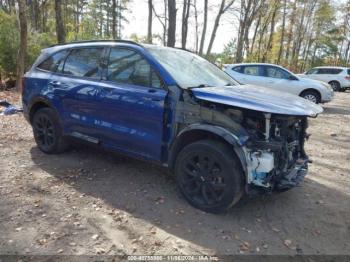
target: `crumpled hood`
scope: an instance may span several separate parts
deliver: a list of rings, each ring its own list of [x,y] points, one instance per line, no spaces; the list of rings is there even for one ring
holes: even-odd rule
[[[202,100],[248,109],[262,112],[287,115],[302,116],[316,116],[324,111],[322,107],[295,95],[277,91],[267,88],[251,85],[236,85],[238,86],[216,87],[204,87],[191,89],[195,97]]]

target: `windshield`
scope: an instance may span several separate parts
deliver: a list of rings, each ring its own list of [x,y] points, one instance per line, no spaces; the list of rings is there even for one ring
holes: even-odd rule
[[[199,56],[183,50],[170,48],[162,48],[154,46],[148,46],[147,49],[157,60],[171,75],[180,87],[187,89],[193,87],[203,87],[207,86],[218,87],[234,85],[239,84],[228,75],[217,67]]]

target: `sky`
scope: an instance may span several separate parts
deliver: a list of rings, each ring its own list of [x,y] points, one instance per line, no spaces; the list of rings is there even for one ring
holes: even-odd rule
[[[130,21],[128,24],[124,24],[124,28],[122,32],[124,38],[130,38],[130,35],[136,34],[140,37],[147,35],[148,7],[147,0],[132,0],[128,7],[130,11],[126,14],[126,18]],[[212,51],[215,52],[219,52],[223,51],[224,47],[232,38],[236,37],[237,31],[237,27],[233,21],[229,21],[227,16],[223,16],[215,40]],[[208,24],[206,37],[205,50],[206,50],[212,30],[216,14],[221,0],[209,0]],[[189,23],[188,44],[187,49],[195,49],[195,31],[194,16],[191,16]],[[178,5],[177,8],[177,29],[176,27],[177,37],[176,46],[181,46],[181,29],[182,9],[182,5]],[[201,29],[203,22],[203,0],[197,0],[198,11],[199,13],[198,19],[199,23],[199,33],[201,33]],[[163,30],[161,24],[155,16],[153,18],[153,34],[158,34],[162,35]],[[163,0],[154,0],[154,5],[157,13],[162,15],[163,4]]]

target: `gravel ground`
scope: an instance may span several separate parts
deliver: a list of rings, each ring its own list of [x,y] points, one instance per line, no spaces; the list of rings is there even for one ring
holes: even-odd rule
[[[30,127],[21,114],[9,116],[0,116],[0,254],[43,255],[82,255],[108,254],[113,255],[138,254],[276,254],[350,254],[350,93],[337,93],[334,102],[324,105],[325,113],[315,119],[311,119],[309,131],[312,135],[307,144],[307,151],[313,160],[309,174],[302,185],[288,192],[242,200],[225,215],[207,214],[190,207],[180,195],[172,178],[164,168],[84,146],[77,146],[69,152],[61,155],[44,155],[35,145]],[[0,100],[5,98],[18,104],[18,96],[10,92],[0,92]]]

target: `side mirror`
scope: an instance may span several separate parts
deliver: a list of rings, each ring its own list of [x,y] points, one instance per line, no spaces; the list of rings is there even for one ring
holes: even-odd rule
[[[298,80],[298,78],[292,75],[291,74],[288,78],[288,80]]]

